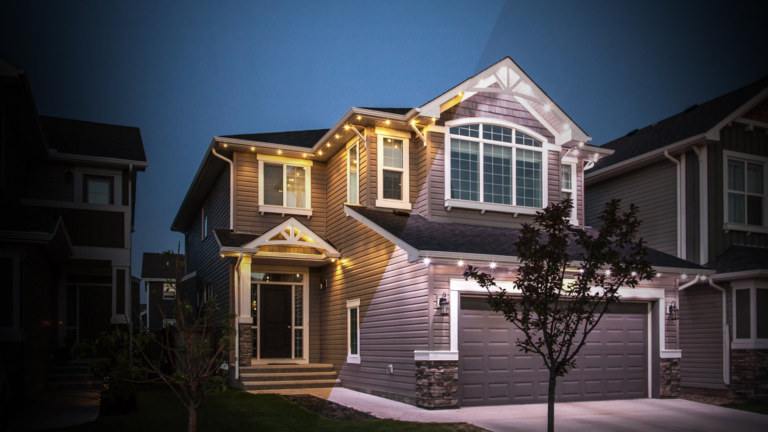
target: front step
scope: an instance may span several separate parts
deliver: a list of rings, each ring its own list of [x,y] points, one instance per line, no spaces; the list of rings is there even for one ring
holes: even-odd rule
[[[104,384],[88,370],[89,368],[88,364],[71,364],[62,364],[53,366],[48,377],[47,388],[51,390],[101,390]]]
[[[245,389],[262,391],[294,389],[329,388],[336,386],[338,381],[332,364],[300,364],[294,365],[276,364],[274,365],[255,365],[240,368],[240,379]]]

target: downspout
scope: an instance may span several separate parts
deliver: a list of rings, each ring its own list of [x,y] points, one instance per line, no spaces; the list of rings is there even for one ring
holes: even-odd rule
[[[684,201],[685,196],[682,184],[681,172],[682,168],[680,161],[671,156],[668,150],[664,150],[664,156],[676,165],[676,184],[677,188],[676,192],[677,210],[677,256],[684,259],[686,258],[685,253],[685,249],[684,233],[685,223],[683,219],[685,215],[684,212]]]
[[[708,196],[707,192],[708,184],[707,159],[707,146],[694,146],[693,149],[698,158],[699,168],[699,215],[700,249],[699,260],[702,265],[708,261]]]
[[[242,253],[238,253],[238,258],[235,265],[235,283],[234,287],[235,295],[235,311],[239,311],[240,273],[239,267],[243,256]],[[239,379],[239,359],[240,355],[239,348],[239,320],[236,316],[235,321],[237,326],[236,330],[235,347],[235,380]]]
[[[216,152],[215,148],[211,147],[211,151],[213,155],[225,161],[229,164],[230,168],[230,195],[229,199],[230,205],[230,218],[229,227],[230,231],[233,230],[234,202],[233,198],[234,190],[234,173],[233,162]]]
[[[722,293],[722,315],[723,337],[723,383],[730,386],[730,330],[727,321],[726,291],[724,288],[718,285],[710,278],[709,281],[709,285]]]

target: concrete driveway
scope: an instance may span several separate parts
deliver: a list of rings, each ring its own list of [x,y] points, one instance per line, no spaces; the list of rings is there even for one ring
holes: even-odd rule
[[[705,432],[709,431],[762,432],[768,430],[768,416],[678,399],[634,399],[628,400],[560,403],[556,405],[556,430],[560,432],[581,431],[600,431],[641,432],[652,431]],[[547,404],[509,405],[486,407],[471,407],[448,410],[425,410],[409,405],[343,388],[334,388],[328,396],[328,400],[383,418],[423,422],[464,422],[473,424],[492,431],[546,431]]]

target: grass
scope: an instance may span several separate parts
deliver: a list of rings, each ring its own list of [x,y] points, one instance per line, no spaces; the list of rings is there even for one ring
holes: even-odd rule
[[[342,421],[328,419],[303,408],[277,395],[255,395],[240,391],[230,390],[222,393],[207,396],[198,413],[198,431],[241,431],[245,430],[262,431],[420,431],[436,432],[477,431],[483,430],[472,425],[404,422],[388,420]],[[138,393],[138,410],[125,415],[109,416],[101,416],[93,422],[67,429],[68,432],[86,432],[95,431],[126,432],[181,431],[186,430],[186,411],[177,400],[173,394],[166,390],[149,390]]]
[[[737,409],[747,411],[768,415],[768,399],[764,400],[756,400],[744,402],[734,402],[723,405],[722,406],[729,408]]]

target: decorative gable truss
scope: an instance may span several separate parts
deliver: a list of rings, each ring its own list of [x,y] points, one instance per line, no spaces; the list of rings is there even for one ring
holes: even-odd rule
[[[231,247],[221,246],[222,253],[246,253],[254,257],[296,260],[319,261],[332,260],[340,257],[340,252],[304,225],[294,218],[290,218],[265,233],[239,247]]]

